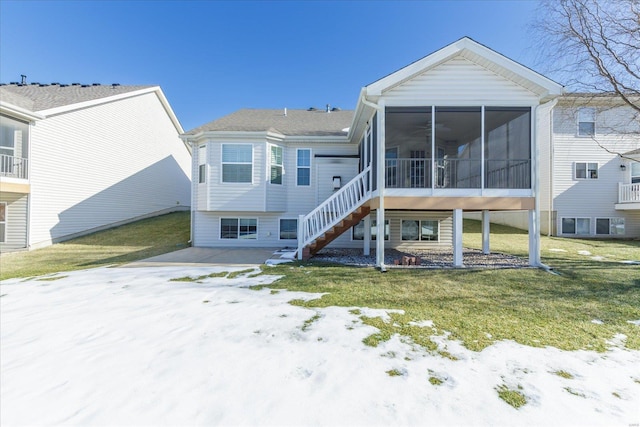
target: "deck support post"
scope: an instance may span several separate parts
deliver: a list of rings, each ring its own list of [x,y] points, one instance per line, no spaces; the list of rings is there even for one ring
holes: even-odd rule
[[[298,260],[303,260],[303,252],[304,246],[302,245],[303,239],[303,225],[304,215],[299,215],[298,220],[298,226],[297,235],[298,245],[297,254]]]
[[[528,224],[529,246],[529,265],[533,267],[538,267],[541,265],[540,248],[539,218],[538,211],[534,209],[528,210]]]
[[[490,254],[490,210],[482,210],[482,246],[483,254]]]
[[[371,217],[372,216],[368,215],[363,219],[364,227],[364,234],[363,239],[364,237],[363,248],[363,255],[365,256],[369,256],[370,254],[371,232]]]
[[[463,232],[463,213],[462,209],[454,209],[453,212],[453,265],[456,267],[463,267],[463,244],[462,240]]]

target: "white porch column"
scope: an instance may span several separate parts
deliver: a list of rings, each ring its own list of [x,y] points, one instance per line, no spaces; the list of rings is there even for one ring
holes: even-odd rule
[[[384,197],[385,189],[385,169],[386,165],[385,158],[385,111],[384,100],[380,101],[377,116],[378,141],[377,146],[377,187],[379,203],[377,209],[377,218],[376,261],[376,265],[383,271],[385,270],[384,259],[385,242],[384,237],[385,211]]]
[[[490,254],[490,210],[482,210],[482,242],[483,254]]]
[[[453,265],[456,267],[463,267],[463,245],[462,241],[463,231],[463,213],[462,209],[454,209],[453,212]]]
[[[297,239],[298,245],[297,256],[298,260],[303,260],[303,251],[304,247],[302,243],[303,241],[304,234],[303,233],[304,228],[303,227],[303,223],[304,215],[299,215],[298,218],[298,224]]]
[[[539,216],[537,210],[533,209],[528,211],[528,220],[529,248],[529,265],[534,267],[538,267],[541,265],[540,246],[539,220]]]
[[[371,230],[371,217],[372,216],[368,215],[363,219],[364,225],[364,238],[363,251],[363,255],[368,256],[370,255]]]

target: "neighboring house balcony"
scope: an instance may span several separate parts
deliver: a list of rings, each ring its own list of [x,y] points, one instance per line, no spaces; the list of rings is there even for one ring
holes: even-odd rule
[[[615,206],[615,210],[640,210],[640,183],[634,183],[628,184],[618,183],[618,202]]]
[[[28,180],[28,159],[4,154],[0,154],[0,173],[1,191],[15,193],[24,193],[26,194],[30,192],[30,188]]]

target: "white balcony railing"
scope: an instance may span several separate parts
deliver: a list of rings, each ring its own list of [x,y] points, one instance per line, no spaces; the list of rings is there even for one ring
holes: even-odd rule
[[[385,160],[385,188],[433,188],[465,188],[480,188],[482,182],[481,175],[481,159],[436,159],[434,163],[435,167],[435,173],[432,172],[432,160],[428,158],[399,158]],[[484,187],[491,189],[531,189],[531,161],[527,159],[491,159],[485,161],[485,174]]]
[[[626,184],[619,183],[618,190],[618,203],[640,203],[640,183]]]
[[[28,159],[7,155],[0,155],[0,176],[13,178],[24,179],[28,179]]]

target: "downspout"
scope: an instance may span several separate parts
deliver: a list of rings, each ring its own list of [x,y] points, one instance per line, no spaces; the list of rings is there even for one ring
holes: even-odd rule
[[[554,172],[555,148],[553,134],[554,122],[553,118],[554,116],[553,111],[559,99],[557,98],[553,100],[553,104],[550,109],[550,117],[549,140],[550,145],[549,154],[549,200],[548,207],[549,205],[548,216],[548,237],[552,237],[552,220],[553,204]]]
[[[539,236],[540,224],[540,219],[539,215],[540,209],[540,202],[539,197],[540,193],[539,164],[539,147],[536,130],[534,128],[535,136],[535,151],[536,167],[534,183],[536,195],[535,200],[536,222],[536,230]],[[557,98],[544,104],[540,104],[535,107],[536,129],[540,120],[539,109],[543,106],[549,106],[549,113],[552,117],[552,111],[558,101]],[[537,254],[536,257],[538,266],[548,272],[553,272],[551,267],[541,262],[541,254],[540,241],[538,236]],[[550,153],[552,150],[552,141],[550,138]],[[552,166],[550,163],[550,173],[552,170]],[[551,227],[551,223],[549,221],[549,231]],[[549,207],[549,212],[551,212],[551,204]],[[550,182],[550,194],[552,187]],[[550,132],[552,134],[552,128]],[[550,127],[552,124],[551,120]]]
[[[197,184],[194,184],[194,158],[194,153],[197,153],[196,157],[200,155],[199,151],[195,145],[194,141],[187,139],[185,141],[186,144],[188,144],[191,150],[192,157],[191,172],[191,192],[190,196],[191,200],[190,213],[190,239],[189,243],[193,246],[194,240],[194,223],[195,217],[194,204],[196,199],[195,195],[195,191],[193,191],[197,189]],[[199,162],[199,158],[195,160]]]

